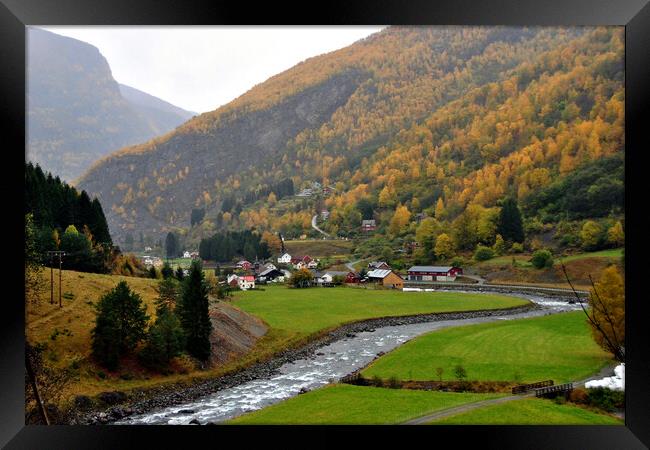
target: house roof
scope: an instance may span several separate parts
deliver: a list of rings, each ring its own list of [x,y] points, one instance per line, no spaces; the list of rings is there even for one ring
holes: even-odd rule
[[[254,276],[250,275],[246,275],[239,278],[245,281],[252,282],[255,280]]]
[[[267,268],[267,269],[263,271],[258,275],[261,276],[265,276],[273,272],[277,272],[279,274],[283,274],[283,272],[275,268]]]
[[[362,220],[362,225],[375,225],[376,223],[374,219],[369,219],[371,220]]]
[[[385,269],[374,269],[376,270],[372,270],[367,273],[367,276],[371,278],[380,278],[382,279],[389,275],[392,271],[393,270]]]
[[[409,271],[407,272],[443,272],[445,273],[449,271],[454,267],[451,266],[413,266],[407,270]]]

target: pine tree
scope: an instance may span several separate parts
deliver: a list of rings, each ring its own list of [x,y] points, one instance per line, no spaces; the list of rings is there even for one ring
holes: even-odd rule
[[[182,267],[180,266],[178,266],[175,272],[175,277],[180,281],[182,281],[184,278],[184,272]]]
[[[145,329],[149,318],[146,313],[146,308],[140,296],[131,290],[125,281],[121,281],[117,286],[102,297],[96,307],[96,319],[95,328],[91,331],[92,341],[92,356],[109,369],[113,370],[117,368],[120,356],[126,352],[132,351],[145,334]]]
[[[168,279],[174,276],[174,272],[172,268],[169,264],[168,262],[165,262],[161,270],[162,277],[165,279]]]
[[[208,287],[205,282],[204,276],[200,262],[194,261],[191,266],[189,274],[183,282],[181,300],[178,306],[178,312],[185,335],[186,339],[186,350],[193,356],[200,360],[205,361],[209,358],[211,351],[210,335],[212,328],[208,310]]]
[[[183,349],[184,343],[184,338],[182,326],[176,314],[165,307],[158,313],[155,323],[151,326],[146,338],[146,343],[139,356],[146,366],[159,370],[164,369],[169,363],[171,359],[180,354]]]
[[[525,238],[522,221],[521,214],[516,201],[514,198],[507,198],[502,202],[497,231],[507,242],[514,242],[523,243]]]

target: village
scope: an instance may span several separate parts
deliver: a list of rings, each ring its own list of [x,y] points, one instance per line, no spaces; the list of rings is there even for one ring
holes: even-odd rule
[[[225,264],[216,266],[211,261],[201,261],[205,270],[216,269],[227,277],[219,283],[228,285],[231,289],[248,290],[270,283],[279,284],[289,282],[294,273],[301,271],[310,278],[299,287],[328,287],[345,285],[393,289],[403,289],[406,284],[424,284],[438,282],[453,282],[464,273],[462,268],[453,266],[411,266],[404,275],[392,268],[386,261],[372,261],[360,270],[331,270],[324,267],[321,260],[307,255],[293,256],[286,251],[272,260],[261,261],[257,260],[253,262],[243,259],[233,264]],[[164,263],[161,257],[147,255],[140,258],[146,267],[162,268]],[[183,251],[183,260],[200,260],[198,252]],[[185,275],[189,273],[188,269],[183,269]]]

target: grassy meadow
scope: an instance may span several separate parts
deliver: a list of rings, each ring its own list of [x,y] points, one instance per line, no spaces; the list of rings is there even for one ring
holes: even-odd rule
[[[94,304],[120,281],[125,279],[133,291],[141,296],[153,321],[154,316],[157,280],[131,277],[62,271],[62,309],[58,305],[58,270],[54,271],[55,304],[50,304],[49,269],[42,272],[43,290],[38,305],[28,305],[26,309],[26,336],[30,343],[47,345],[44,356],[56,367],[74,367],[76,380],[68,385],[64,399],[80,394],[92,396],[104,391],[146,388],[163,384],[186,383],[196,379],[216,377],[266,359],[288,347],[301,344],[320,331],[346,322],[373,317],[429,312],[516,306],[527,302],[510,297],[484,296],[468,296],[456,293],[453,297],[432,295],[420,296],[402,292],[343,288],[289,289],[283,286],[269,286],[263,291],[237,292],[233,301],[234,305],[266,321],[270,326],[269,331],[256,344],[252,351],[236,361],[204,370],[198,369],[186,360],[175,361],[167,374],[152,372],[141,367],[134,356],[123,358],[119,370],[111,372],[96,365],[91,359],[91,332],[95,322]]]
[[[493,405],[489,405],[466,412],[442,418],[429,423],[435,425],[570,425],[624,425],[623,421],[613,416],[592,411],[569,403],[563,404],[558,404],[551,400],[530,398]]]
[[[405,292],[394,290],[366,289],[346,287],[293,289],[282,286],[267,286],[263,289],[236,293],[234,302],[235,306],[264,320],[273,328],[301,334],[309,334],[350,322],[377,317],[412,315],[428,313],[507,308],[525,305],[529,301],[509,296],[444,292]]]
[[[460,364],[467,370],[467,380],[533,382],[551,379],[557,384],[586,378],[599,370],[611,361],[611,357],[594,342],[583,312],[579,311],[527,319],[509,320],[451,328],[433,332],[416,338],[376,360],[361,373],[368,378],[377,376],[385,380],[393,376],[405,380],[438,380],[435,368],[443,368],[442,380],[455,380],[454,367]]]
[[[317,389],[254,412],[243,415],[227,422],[229,424],[397,424],[433,412],[465,404],[502,396],[497,394],[454,393],[368,387],[340,384]]]

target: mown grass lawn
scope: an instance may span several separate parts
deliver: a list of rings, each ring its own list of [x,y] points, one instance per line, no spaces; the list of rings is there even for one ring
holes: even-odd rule
[[[249,413],[227,422],[229,424],[396,424],[439,410],[501,396],[496,394],[453,393],[367,387],[340,384],[314,390],[260,410]]]
[[[364,289],[347,287],[294,289],[283,286],[268,286],[261,290],[255,290],[237,293],[234,302],[235,306],[264,320],[273,328],[304,334],[312,333],[348,322],[377,317],[412,315],[427,313],[507,308],[525,305],[529,301],[509,296],[444,292],[406,292],[391,290]]]
[[[583,312],[577,311],[527,319],[511,320],[459,327],[433,332],[416,338],[375,361],[361,373],[368,378],[376,376],[386,379],[395,376],[400,379],[427,380],[437,380],[436,368],[443,368],[442,380],[455,380],[454,367],[461,364],[467,371],[467,379],[483,381],[512,381],[533,382],[551,379],[558,383],[583,379],[596,372],[611,361],[611,357],[594,342]]]
[[[549,425],[623,425],[624,421],[612,416],[598,413],[570,404],[556,404],[553,400],[539,399],[523,399],[479,408],[466,412],[436,420],[429,423],[435,425]]]

